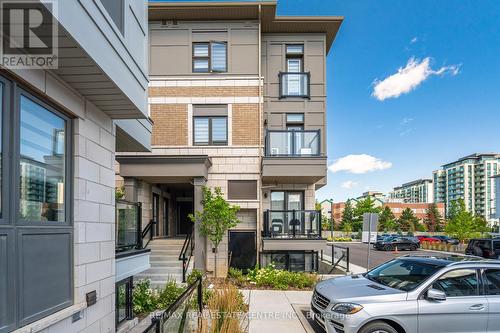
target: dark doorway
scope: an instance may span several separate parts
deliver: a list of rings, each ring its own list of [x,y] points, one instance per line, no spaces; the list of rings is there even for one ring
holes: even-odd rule
[[[160,198],[158,194],[154,193],[153,192],[152,203],[152,218],[155,223],[155,236],[159,236],[160,234],[160,230],[159,211],[159,204]]]
[[[177,204],[177,235],[185,235],[191,233],[193,224],[189,218],[188,215],[193,213],[194,209],[193,208],[193,201],[178,201]]]
[[[256,264],[256,233],[253,231],[230,231],[229,236],[230,267],[232,267],[244,270],[245,269],[253,269]]]
[[[168,215],[169,211],[169,203],[167,199],[165,197],[163,200],[163,235],[165,236],[169,236],[169,225],[168,227],[169,221]]]

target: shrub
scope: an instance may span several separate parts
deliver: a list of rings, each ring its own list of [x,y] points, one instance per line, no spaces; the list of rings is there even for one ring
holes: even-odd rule
[[[157,310],[161,310],[165,309],[173,303],[182,293],[185,289],[177,284],[175,281],[168,281],[163,288],[151,288],[150,284],[150,280],[147,279],[136,282],[133,291],[133,312],[139,315],[149,313]]]
[[[236,268],[230,267],[228,271],[228,276],[229,278],[234,280],[234,282],[240,286],[241,286],[245,285],[248,280],[246,276],[244,274],[242,270]]]
[[[187,284],[190,285],[194,283],[199,277],[203,276],[203,272],[197,269],[193,269],[190,274],[189,273],[186,279]]]
[[[284,290],[290,288],[297,288],[299,289],[310,288],[314,286],[318,279],[317,275],[299,272],[292,272],[284,270],[276,269],[274,264],[271,264],[263,268],[256,268],[252,270],[249,270],[247,277],[250,282],[262,287],[270,287],[274,289],[279,289]]]
[[[234,285],[226,284],[217,289],[212,291],[212,295],[208,301],[208,306],[210,318],[209,322],[204,326],[204,332],[217,333],[243,333],[244,331],[241,326],[238,314],[248,311],[248,305],[245,304],[243,296]]]
[[[159,290],[157,304],[157,309],[165,309],[171,305],[181,295],[185,289],[181,287],[174,281],[168,281],[164,288]]]

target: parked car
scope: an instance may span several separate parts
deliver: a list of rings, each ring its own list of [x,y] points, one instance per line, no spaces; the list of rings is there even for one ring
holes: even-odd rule
[[[417,237],[420,241],[421,242],[436,243],[440,243],[441,241],[440,239],[435,237],[429,236],[417,236]]]
[[[439,257],[427,256],[405,256],[393,260],[379,266],[365,274],[341,277],[322,281],[316,285],[311,302],[311,315],[317,323],[329,333],[396,333],[400,332],[413,333],[475,333],[500,332],[500,320],[498,320],[500,304],[500,262],[464,256]]]
[[[493,239],[471,239],[469,242],[467,247],[465,251],[466,254],[471,255],[477,256],[490,259],[500,259],[500,238],[495,238]]]
[[[395,250],[396,248],[399,250],[406,250],[415,251],[420,247],[419,243],[408,238],[404,237],[387,237],[382,239],[374,244],[374,248],[378,250],[389,251]]]
[[[459,240],[455,238],[452,238],[448,236],[433,236],[433,238],[436,238],[440,240],[441,242],[454,245],[458,245],[459,244]]]

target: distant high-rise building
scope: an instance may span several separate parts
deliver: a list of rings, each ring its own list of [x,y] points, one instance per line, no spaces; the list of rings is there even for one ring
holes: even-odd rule
[[[420,179],[411,182],[405,183],[400,186],[394,188],[392,192],[390,192],[390,197],[391,201],[396,200],[406,203],[430,203],[434,202],[434,194],[433,181],[430,179]]]
[[[444,203],[446,208],[446,212],[449,212],[451,202],[455,201],[462,198],[468,211],[484,217],[492,223],[492,213],[495,206],[495,188],[493,176],[500,174],[500,154],[492,153],[481,154],[477,153],[459,159],[456,161],[443,165],[442,168],[433,172],[434,190],[434,201]]]

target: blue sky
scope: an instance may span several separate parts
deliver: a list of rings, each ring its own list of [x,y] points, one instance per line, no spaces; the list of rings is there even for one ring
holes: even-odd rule
[[[317,199],[332,198],[336,201],[359,195],[368,189],[386,191],[404,182],[431,176],[434,169],[445,163],[475,152],[500,152],[500,1],[496,0],[307,0],[281,0],[278,11],[284,15],[343,15],[345,20],[328,57],[328,163],[336,172],[328,172],[328,185],[318,191]],[[375,83],[379,83],[374,97]]]

